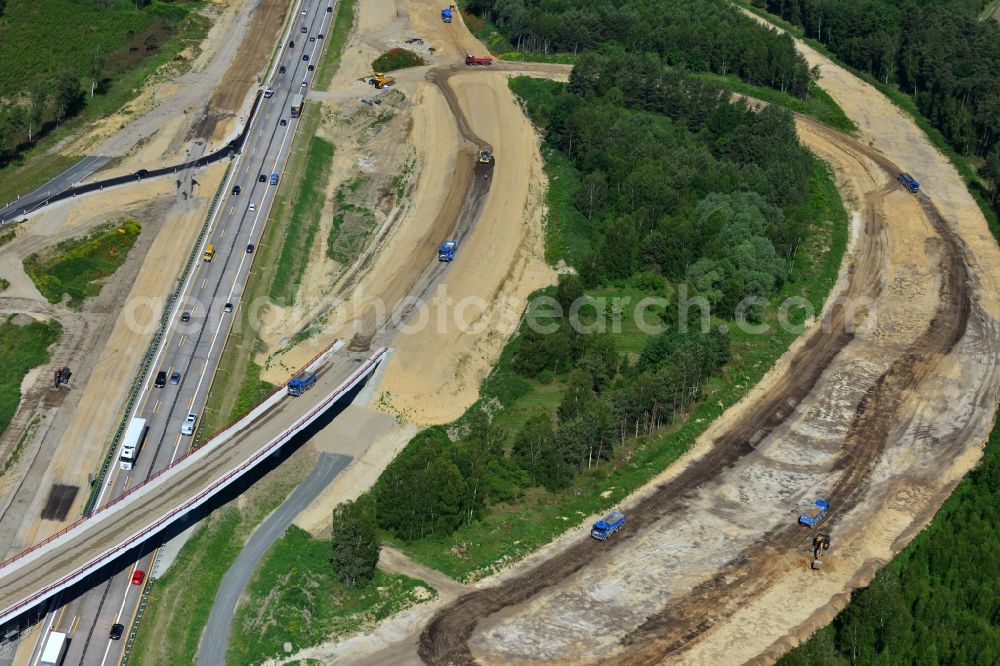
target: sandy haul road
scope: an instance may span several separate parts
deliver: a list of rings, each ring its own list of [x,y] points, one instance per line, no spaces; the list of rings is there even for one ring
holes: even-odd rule
[[[442,24],[438,5],[425,0],[363,1],[359,3],[355,29],[329,93],[314,95],[340,113],[377,93],[356,79],[370,73],[371,59],[416,35],[435,50],[424,52],[432,67],[393,73],[406,100],[393,124],[403,125],[398,139],[412,145],[414,178],[358,262],[337,279],[324,282],[319,272],[309,273],[314,284],[337,283],[323,296],[337,303],[329,308],[331,322],[320,335],[289,351],[278,349],[302,327],[300,322],[269,337],[275,374],[281,363],[291,367],[315,353],[314,347],[334,337],[351,340],[353,350],[390,343],[396,350],[381,384],[380,407],[420,425],[446,422],[459,416],[478,396],[479,385],[501,352],[531,292],[554,282],[554,273],[543,261],[544,179],[536,132],[520,112],[503,76],[471,71],[462,64],[466,51],[483,49],[460,23]],[[411,311],[405,326],[387,325],[378,311],[391,312],[406,296],[422,299],[428,307]],[[434,258],[441,242],[452,237],[460,242],[455,262],[439,265]],[[479,165],[474,156],[481,145],[494,145],[499,158],[490,165]],[[372,151],[380,162],[394,153],[359,142],[352,163]],[[335,172],[337,182],[348,182],[358,171]],[[350,150],[342,139],[336,143],[341,155]],[[309,319],[317,320],[316,310],[306,307]]]
[[[860,204],[850,264],[835,292],[848,297],[843,304],[831,303],[821,325],[803,336],[747,400],[730,410],[683,461],[638,498],[621,539],[604,545],[579,538],[544,561],[494,587],[472,592],[438,614],[421,633],[419,655],[427,663],[721,663],[770,660],[826,621],[846,602],[850,590],[864,583],[926,523],[963,473],[975,463],[991,424],[1000,377],[996,268],[1000,256],[981,216],[955,172],[910,122],[873,90],[813,54],[809,60],[822,66],[825,86],[880,152],[808,121],[798,123],[802,141],[836,167],[845,199]],[[810,531],[795,525],[796,515],[816,497],[830,498],[834,512],[822,528],[835,534],[834,553],[820,574],[808,570]],[[899,166],[918,173],[930,195],[909,196],[894,181]]]

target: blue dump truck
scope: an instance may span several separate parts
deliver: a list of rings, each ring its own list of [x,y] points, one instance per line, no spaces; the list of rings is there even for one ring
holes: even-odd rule
[[[614,510],[602,519],[593,524],[590,537],[603,541],[623,527],[625,520],[624,514],[618,510]]]
[[[311,388],[316,383],[317,377],[316,372],[308,372],[302,371],[288,382],[287,389],[287,393],[292,396],[298,396]]]
[[[448,7],[441,10],[441,17],[443,22],[448,23],[452,22],[452,7]]]
[[[457,246],[456,240],[448,240],[441,245],[438,252],[438,260],[444,262],[450,262],[454,260]]]
[[[910,193],[917,193],[919,190],[919,182],[907,173],[900,173],[897,179]]]
[[[828,501],[821,499],[817,499],[811,507],[799,516],[798,523],[807,526],[814,526],[823,520],[827,514],[829,509],[829,505]]]

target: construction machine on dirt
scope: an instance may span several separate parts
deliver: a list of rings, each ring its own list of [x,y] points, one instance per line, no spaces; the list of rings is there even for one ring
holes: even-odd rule
[[[829,534],[817,533],[813,539],[813,552],[814,558],[811,565],[811,569],[820,569],[822,565],[822,560],[825,553],[829,550],[831,543],[831,538]]]
[[[491,150],[487,148],[482,148],[478,153],[478,161],[484,164],[488,164],[494,159]]]
[[[391,85],[395,83],[395,78],[387,76],[383,73],[377,72],[373,76],[368,78],[367,81],[369,85],[373,85],[377,90]]]

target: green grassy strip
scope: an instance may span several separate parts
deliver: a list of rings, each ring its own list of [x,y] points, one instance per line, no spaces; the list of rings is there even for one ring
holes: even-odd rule
[[[247,598],[240,606],[235,618],[226,663],[233,665],[255,664],[284,655],[283,643],[290,642],[294,651],[357,632],[372,626],[379,621],[421,601],[435,596],[436,592],[422,581],[378,571],[370,583],[356,588],[341,584],[330,564],[331,545],[329,540],[312,538],[307,532],[292,526],[263,559],[247,589]]]
[[[236,310],[234,327],[227,340],[205,407],[201,430],[206,436],[217,431],[242,414],[241,408],[251,406],[266,393],[264,383],[259,378],[263,369],[254,362],[254,355],[261,350],[261,343],[254,324],[250,319],[250,308],[241,307]],[[254,303],[269,297],[280,269],[281,258],[292,227],[296,222],[287,201],[288,192],[299,189],[297,184],[304,176],[308,147],[320,121],[320,106],[309,102],[304,108],[293,142],[291,153],[279,187],[279,196],[276,198],[260,241],[256,247],[242,302]]]
[[[102,280],[114,274],[125,261],[141,230],[139,222],[131,219],[118,223],[112,223],[99,228],[84,237],[61,242],[55,248],[40,255],[32,254],[24,259],[24,270],[50,303],[59,303],[65,294],[70,296],[68,306],[77,310],[87,298],[98,295],[103,287]]]
[[[225,573],[240,552],[241,544],[236,537],[240,521],[239,511],[226,507],[213,517],[213,523],[202,526],[183,547],[175,562],[164,576],[154,582],[147,603],[147,609],[136,637],[130,661],[135,664],[194,663],[200,637],[211,609],[215,594]]]
[[[320,222],[320,216],[325,200],[326,184],[330,181],[334,148],[333,144],[314,135],[320,114],[316,113],[303,123],[302,136],[311,138],[305,151],[293,149],[284,176],[293,193],[280,191],[271,212],[269,224],[288,215],[293,222],[287,226],[278,260],[278,267],[273,279],[269,295],[273,301],[293,305],[297,296],[297,287],[301,281]]]
[[[517,51],[511,51],[498,54],[498,59],[506,61],[547,63],[575,65],[580,56],[568,53],[557,53],[545,54],[529,53]]]
[[[315,89],[322,91],[329,90],[334,75],[339,67],[343,51],[350,36],[353,26],[355,8],[358,0],[338,0],[335,19],[330,31],[326,38],[327,42],[325,51],[317,68],[315,79]]]
[[[990,204],[985,194],[985,187],[969,160],[957,152],[947,140],[918,109],[914,99],[894,85],[888,85],[874,78],[868,74],[855,69],[843,62],[823,44],[816,40],[805,36],[803,30],[766,11],[749,4],[748,0],[733,0],[734,3],[749,10],[802,41],[837,64],[874,87],[889,98],[895,105],[909,115],[936,148],[946,156],[959,173],[965,182],[968,190],[981,210],[994,236],[1000,239],[1000,222],[996,212]],[[905,169],[907,165],[898,165]]]
[[[990,0],[979,15],[980,20],[990,20],[1000,7],[1000,0]]]
[[[466,28],[481,42],[486,46],[491,53],[507,53],[516,51],[514,46],[496,25],[480,17],[465,10],[467,3],[459,1],[458,5],[461,10],[461,19],[465,24]]]
[[[832,97],[816,84],[810,84],[810,95],[808,99],[801,99],[768,87],[750,85],[734,76],[726,76],[705,72],[699,72],[692,75],[710,83],[715,83],[736,93],[787,108],[794,112],[809,116],[832,127],[850,134],[856,133],[858,128],[854,122],[849,119]]]
[[[24,444],[33,436],[37,429],[37,427],[43,417],[41,414],[36,414],[22,433],[18,439],[13,450],[0,471],[0,476],[7,472],[12,466],[16,464],[23,449]],[[0,428],[0,433],[2,433],[4,428]]]
[[[275,391],[278,387],[274,384],[261,379],[262,367],[249,360],[244,381],[241,385],[234,404],[229,414],[227,421],[231,423],[246,413],[259,402]]]
[[[620,446],[615,456],[621,467],[605,464],[578,477],[567,489],[555,494],[539,488],[530,489],[519,500],[493,506],[481,520],[462,527],[447,538],[426,538],[410,544],[396,544],[416,560],[462,581],[479,580],[510,563],[521,559],[588,516],[607,509],[660,473],[691,447],[697,438],[730,406],[746,395],[798,336],[775,326],[778,314],[772,307],[763,318],[774,329],[769,335],[750,335],[735,328],[731,331],[732,357],[724,372],[708,380],[703,401],[693,409],[687,419],[650,438],[635,438]],[[778,303],[791,296],[801,296],[818,309],[834,285],[847,245],[848,219],[828,168],[817,159],[810,184],[812,193],[807,210],[815,224],[796,256],[792,276],[771,302]],[[497,424],[506,427],[519,426],[536,407],[553,411],[561,399],[559,376],[552,384],[530,381],[531,389],[497,416]],[[580,177],[575,170],[552,159],[552,152],[545,151],[546,168],[556,167],[560,180],[551,180],[547,199],[551,219],[564,220],[572,217],[572,198],[564,194],[575,187],[563,181]],[[496,370],[482,386],[482,396],[498,395],[504,390],[495,384],[511,376],[509,344]],[[624,326],[621,334],[612,334],[623,352],[641,349],[642,341]],[[615,294],[629,295],[628,290],[616,290]],[[608,289],[598,295],[612,295]]]
[[[62,326],[54,320],[45,323],[37,321],[33,321],[24,325],[18,325],[12,322],[15,315],[10,315],[0,325],[0,433],[5,431],[16,413],[21,397],[20,387],[24,378],[31,369],[47,363],[50,358],[50,347],[60,338]]]
[[[225,574],[232,565],[250,534],[275,509],[282,503],[309,471],[304,466],[295,473],[269,476],[259,482],[242,497],[239,507],[228,505],[210,515],[182,548],[166,574],[152,582],[146,611],[139,628],[130,662],[137,664],[194,664],[199,643],[218,589]]]

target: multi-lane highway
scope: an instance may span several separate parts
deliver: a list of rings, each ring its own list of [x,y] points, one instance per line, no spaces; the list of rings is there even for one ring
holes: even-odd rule
[[[188,413],[200,414],[226,338],[240,305],[243,288],[255,255],[249,248],[258,244],[278,186],[271,184],[271,173],[282,174],[298,122],[289,113],[293,96],[306,93],[314,73],[308,67],[318,62],[333,15],[333,3],[312,1],[295,7],[288,34],[283,35],[281,49],[267,80],[274,94],[262,100],[260,109],[253,119],[241,156],[236,158],[199,255],[211,244],[215,252],[210,261],[199,258],[172,313],[171,325],[149,373],[146,385],[133,416],[146,418],[149,429],[133,470],[123,472],[116,463],[106,478],[96,506],[100,506],[184,454],[194,438],[179,433]],[[43,621],[43,631],[32,656],[33,663],[50,631],[69,632],[73,637],[65,663],[96,664],[118,663],[123,641],[109,639],[109,630],[114,623],[130,625],[143,585],[130,582],[135,568],[146,572],[154,555],[149,554],[127,569],[59,608]],[[156,388],[153,381],[161,369],[169,377],[177,371],[181,381]]]

